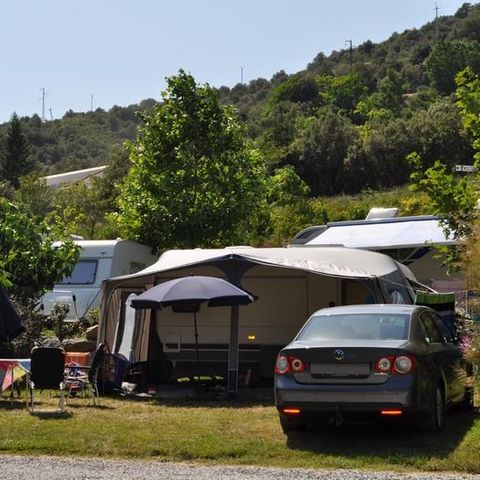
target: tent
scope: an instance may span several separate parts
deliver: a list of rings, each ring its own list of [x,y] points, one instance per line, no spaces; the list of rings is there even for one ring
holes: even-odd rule
[[[209,368],[226,369],[228,354],[233,344],[239,342],[239,361],[243,372],[253,372],[260,376],[271,376],[276,353],[293,338],[310,314],[322,307],[333,303],[338,305],[373,302],[378,303],[390,303],[397,301],[413,304],[414,296],[411,286],[416,282],[413,274],[390,257],[378,253],[340,247],[278,248],[232,247],[223,249],[170,250],[163,253],[156,263],[138,273],[106,280],[102,283],[99,334],[98,342],[103,342],[114,352],[122,346],[122,333],[125,329],[125,319],[131,319],[131,313],[125,303],[130,294],[139,293],[163,281],[192,274],[221,277],[257,296],[258,300],[252,305],[235,313],[236,318],[230,318],[230,308],[201,309],[198,315],[198,323],[202,363]],[[180,374],[182,367],[192,366],[195,357],[194,336],[191,319],[188,314],[170,314],[166,312],[139,311],[135,316],[135,328],[132,337],[130,362],[148,362],[149,381],[158,381],[162,374],[162,358],[166,357]],[[231,322],[238,322],[238,338],[229,338]]]

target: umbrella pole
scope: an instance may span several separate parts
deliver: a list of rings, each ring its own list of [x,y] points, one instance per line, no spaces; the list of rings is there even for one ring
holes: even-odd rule
[[[238,379],[239,357],[239,340],[238,336],[239,322],[239,306],[234,304],[231,308],[230,337],[228,363],[227,394],[236,396],[238,392]]]
[[[195,344],[196,364],[197,376],[197,380],[199,380],[199,356],[198,335],[196,314],[195,308],[193,313],[194,317],[194,332]]]

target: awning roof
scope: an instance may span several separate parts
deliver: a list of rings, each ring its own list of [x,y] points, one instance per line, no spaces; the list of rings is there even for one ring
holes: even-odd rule
[[[156,263],[137,273],[123,277],[118,277],[114,280],[125,278],[135,278],[174,270],[187,267],[211,264],[234,259],[252,263],[304,270],[331,276],[342,277],[362,278],[381,277],[400,270],[399,264],[389,257],[378,253],[338,247],[301,248],[303,247],[285,248],[230,247],[222,249],[169,250],[162,254]]]
[[[305,244],[309,246],[334,245],[343,245],[350,248],[378,249],[387,249],[410,248],[432,245],[451,245],[456,243],[453,237],[446,235],[437,217],[427,216],[423,217],[408,217],[369,221],[347,222],[339,222],[327,224],[327,229]]]

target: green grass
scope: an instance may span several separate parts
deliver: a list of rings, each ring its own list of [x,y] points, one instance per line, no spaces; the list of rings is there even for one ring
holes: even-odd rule
[[[93,407],[89,399],[77,398],[70,400],[65,417],[52,414],[31,415],[19,400],[12,407],[7,397],[0,400],[0,453],[147,459],[211,463],[323,468],[361,468],[365,469],[451,471],[480,473],[480,417],[472,413],[453,412],[449,414],[446,430],[439,434],[422,434],[407,426],[391,425],[348,426],[338,431],[328,426],[310,431],[296,433],[287,437],[282,433],[274,406],[222,401],[207,402],[139,400],[115,398],[103,398],[101,407]],[[53,407],[56,400],[43,395],[40,408]]]

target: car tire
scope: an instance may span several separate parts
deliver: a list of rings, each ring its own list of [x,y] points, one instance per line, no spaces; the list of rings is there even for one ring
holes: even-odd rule
[[[299,421],[298,419],[294,418],[287,418],[281,415],[279,415],[280,424],[284,433],[287,434],[291,432],[301,430],[305,428],[304,424]]]
[[[437,432],[443,429],[445,421],[445,400],[443,390],[439,383],[434,390],[433,394],[431,398],[430,406],[429,410],[425,416],[419,424],[421,431],[428,432]]]

